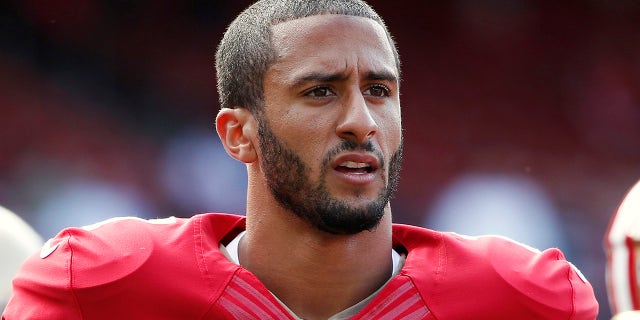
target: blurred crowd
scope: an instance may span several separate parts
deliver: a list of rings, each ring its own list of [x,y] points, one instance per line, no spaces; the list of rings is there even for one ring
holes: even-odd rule
[[[373,7],[383,16],[398,44],[403,65],[402,101],[405,130],[405,160],[399,192],[392,202],[395,221],[472,234],[500,233],[541,248],[560,247],[592,282],[600,303],[601,319],[610,318],[605,288],[602,239],[610,217],[627,189],[640,179],[640,3],[631,0],[550,2],[529,0],[453,1],[406,0],[400,3],[371,0]],[[214,51],[226,25],[249,1],[9,0],[0,3],[0,204],[21,216],[45,240],[64,227],[89,224],[113,216],[132,215],[142,217],[188,216],[202,212],[244,213],[246,178],[244,166],[228,157],[218,142],[213,123],[218,106],[215,86]]]

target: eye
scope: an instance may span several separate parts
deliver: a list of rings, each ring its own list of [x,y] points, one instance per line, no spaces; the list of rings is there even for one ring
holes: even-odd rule
[[[365,95],[369,95],[375,97],[389,97],[391,94],[389,88],[383,85],[379,84],[376,84],[369,87],[363,92]]]
[[[330,96],[335,95],[333,91],[329,87],[325,86],[318,86],[311,89],[305,93],[305,96],[314,97],[314,98],[321,97],[326,97]]]

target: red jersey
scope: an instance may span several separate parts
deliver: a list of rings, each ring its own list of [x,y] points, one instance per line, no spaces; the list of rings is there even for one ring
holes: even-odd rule
[[[114,219],[93,226],[65,229],[45,245],[39,255],[34,255],[25,262],[14,281],[14,294],[2,316],[3,320],[28,319],[155,319],[294,319],[287,310],[251,272],[228,260],[220,250],[220,243],[227,243],[245,228],[245,217],[223,214],[203,214],[187,219],[144,220],[135,218]],[[596,319],[598,308],[592,287],[557,249],[536,252],[514,242],[498,237],[482,237],[472,238],[405,225],[393,224],[393,244],[397,251],[406,252],[406,260],[402,269],[353,319]]]

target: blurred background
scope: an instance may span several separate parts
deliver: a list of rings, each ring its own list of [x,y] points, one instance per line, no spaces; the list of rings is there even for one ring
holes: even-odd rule
[[[593,283],[600,305],[600,319],[610,318],[605,286],[602,239],[610,217],[625,193],[640,177],[640,3],[632,0],[538,1],[529,0],[371,1],[372,6],[382,15],[396,39],[403,64],[402,100],[405,131],[405,163],[399,192],[393,202],[394,221],[472,234],[500,233],[540,248],[560,247]],[[0,0],[0,204],[20,215],[46,240],[63,227],[90,224],[112,216],[133,215],[141,217],[189,216],[203,212],[244,212],[246,173],[243,165],[230,159],[221,147],[213,125],[218,106],[215,84],[214,51],[226,26],[251,1],[83,0]]]

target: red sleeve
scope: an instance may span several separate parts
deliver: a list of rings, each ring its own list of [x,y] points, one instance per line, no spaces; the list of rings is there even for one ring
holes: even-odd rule
[[[223,282],[218,282],[216,276],[227,279],[237,267],[223,257],[221,253],[204,249],[217,248],[218,238],[210,237],[201,231],[202,217],[187,220],[173,218],[152,220],[125,217],[111,219],[90,226],[66,229],[44,245],[41,253],[31,257],[24,263],[14,281],[14,294],[8,304],[3,316],[4,320],[29,319],[64,320],[85,319],[199,319],[210,309],[215,297],[223,289]],[[204,257],[208,254],[223,259],[221,264],[211,263]],[[230,228],[226,223],[219,227],[224,230]],[[229,268],[218,271],[220,264]],[[210,268],[218,272],[204,273]]]
[[[153,250],[152,240],[146,235],[144,226],[150,225],[139,219],[123,218],[108,220],[91,226],[64,229],[55,237],[45,243],[40,252],[30,257],[21,267],[13,281],[13,294],[3,314],[3,320],[26,319],[66,320],[83,319],[96,313],[96,305],[103,302],[116,300],[110,307],[121,308],[127,307],[126,300],[116,298],[126,296],[119,291],[118,283],[129,283],[127,277],[133,274],[148,258]],[[109,296],[117,299],[108,300]]]
[[[71,237],[68,233],[63,231],[59,235],[45,243],[40,253],[32,255],[22,266],[13,282],[13,295],[5,309],[2,316],[2,320],[27,319],[66,320],[81,319],[81,314],[76,300],[71,289],[71,276],[70,267],[72,252],[69,242]]]
[[[481,237],[468,243],[473,246],[477,245],[480,252],[485,251],[493,272],[487,272],[486,277],[496,276],[498,285],[488,286],[487,289],[495,290],[493,294],[512,300],[514,305],[521,305],[522,310],[527,309],[532,318],[551,319],[591,320],[596,319],[598,312],[598,306],[592,286],[574,265],[567,261],[561,251],[555,247],[541,252],[516,242],[498,237]]]
[[[496,266],[496,270],[510,282],[513,288],[527,297],[527,303],[533,309],[540,310],[546,319],[552,319],[591,320],[596,319],[598,312],[598,304],[592,286],[577,268],[567,260],[559,249],[553,248],[534,254],[529,262],[521,261],[521,270],[513,269],[509,270]],[[518,263],[513,266],[518,267]]]
[[[447,232],[438,232],[403,226],[394,228],[394,241],[409,251],[403,270],[404,275],[410,276],[433,315],[439,319],[540,319],[591,320],[596,319],[598,312],[598,304],[592,286],[571,263],[567,261],[559,249],[549,249],[542,252],[503,237],[493,236],[469,237]]]

